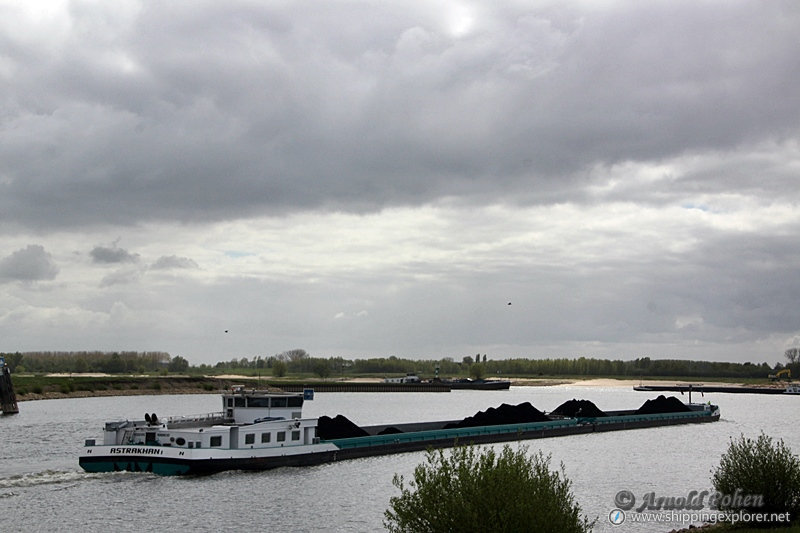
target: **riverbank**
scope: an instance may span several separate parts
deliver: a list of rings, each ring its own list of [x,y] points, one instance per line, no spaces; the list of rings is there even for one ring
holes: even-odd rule
[[[127,396],[171,394],[217,393],[232,384],[228,381],[214,377],[198,376],[116,376],[92,374],[52,375],[40,376],[39,375],[12,375],[15,392],[18,402],[53,399],[113,396]]]
[[[263,378],[232,374],[209,376],[168,376],[88,374],[52,374],[43,376],[22,374],[12,376],[18,402],[52,399],[89,397],[173,394],[193,394],[204,393],[213,394],[237,384],[261,388],[272,386],[279,388],[283,385],[307,385],[339,383],[382,383],[382,378],[317,379]],[[510,378],[513,387],[572,386],[614,388],[632,388],[641,384],[659,386],[673,386],[679,383],[696,385],[709,384],[737,387],[754,386],[735,382],[663,379],[648,380],[603,378],[543,378]],[[767,383],[759,386],[777,388],[786,387],[783,383]]]

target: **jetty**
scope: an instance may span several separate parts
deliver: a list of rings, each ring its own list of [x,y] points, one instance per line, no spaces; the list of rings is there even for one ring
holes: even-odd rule
[[[10,370],[3,357],[0,356],[0,366],[1,370],[0,377],[0,406],[3,415],[15,414],[19,412],[15,392],[14,394],[13,386],[10,374]]]

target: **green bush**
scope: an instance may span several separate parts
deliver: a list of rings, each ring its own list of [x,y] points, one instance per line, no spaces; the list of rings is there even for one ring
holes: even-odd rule
[[[549,532],[583,532],[592,530],[594,522],[581,515],[581,510],[571,494],[571,483],[564,474],[562,465],[560,471],[550,471],[550,456],[545,456],[540,452],[532,456],[527,456],[527,447],[522,446],[515,452],[506,444],[498,455],[494,449],[469,446],[455,447],[447,457],[443,451],[428,451],[425,463],[418,465],[414,472],[414,480],[406,485],[403,476],[394,475],[393,483],[402,493],[390,499],[390,508],[385,513],[384,526],[392,532],[431,532],[476,531],[509,532],[526,531]]]
[[[800,459],[780,440],[776,442],[762,433],[756,440],[746,438],[742,435],[738,440],[732,440],[718,467],[712,471],[712,484],[718,493],[731,496],[740,495],[739,501],[731,497],[731,505],[720,505],[720,511],[735,511],[739,510],[758,513],[780,513],[789,512],[794,518],[800,510]],[[762,496],[761,501],[756,497],[755,505],[741,505],[743,496]]]

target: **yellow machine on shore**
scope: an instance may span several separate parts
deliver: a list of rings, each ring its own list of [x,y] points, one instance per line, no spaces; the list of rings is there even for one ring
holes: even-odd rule
[[[774,374],[770,374],[768,377],[770,380],[775,381],[782,379],[787,379],[785,380],[791,381],[792,378],[790,369],[786,368],[781,370]]]

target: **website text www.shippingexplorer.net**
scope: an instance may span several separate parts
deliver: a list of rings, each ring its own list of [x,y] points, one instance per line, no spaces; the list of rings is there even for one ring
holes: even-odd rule
[[[741,511],[724,513],[711,511],[688,512],[682,511],[638,512],[612,509],[607,518],[612,525],[652,523],[692,524],[699,523],[728,523],[735,524],[739,523],[762,524],[787,524],[792,520],[789,512],[778,513],[764,513]]]

